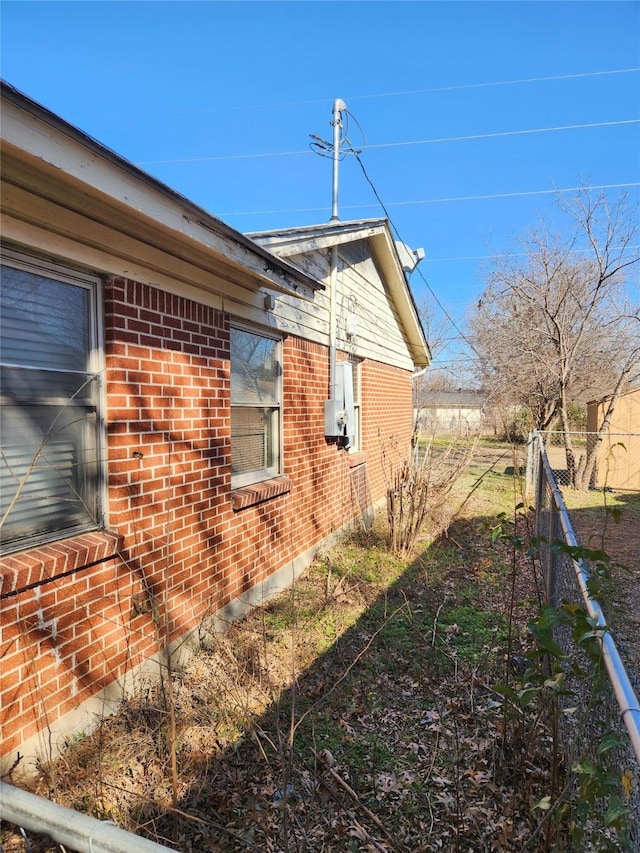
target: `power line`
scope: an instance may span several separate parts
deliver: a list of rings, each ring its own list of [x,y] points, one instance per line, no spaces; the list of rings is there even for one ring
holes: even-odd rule
[[[507,252],[509,253],[502,252],[497,254],[469,256],[449,257],[433,258],[435,257],[426,257],[423,261],[432,263],[445,262],[479,260],[510,258],[517,257],[528,257],[527,253]],[[636,251],[640,249],[640,245],[634,246],[625,246],[624,250],[620,247],[613,247],[622,251]],[[572,249],[571,253],[578,253],[590,252],[591,248],[580,248]]]
[[[386,207],[432,204],[524,197],[561,193],[576,192],[585,188],[578,186],[572,187],[490,194],[456,197],[447,197],[432,199],[414,200],[387,202]],[[259,215],[319,212],[329,210],[328,205],[319,207],[297,208],[223,212],[217,215],[221,217]],[[640,186],[640,182],[621,183],[589,186],[594,190],[627,188]],[[341,205],[341,210],[373,208],[380,206],[386,206],[379,202],[377,204],[369,203]]]
[[[529,83],[553,81],[582,78],[638,72],[640,68],[631,68],[606,71],[577,73],[572,74],[498,81],[468,84],[453,85],[416,90],[402,91],[369,95],[347,96],[346,100],[366,99],[370,98],[391,97],[421,94],[448,91],[494,87]]]
[[[640,123],[640,119],[622,120],[526,129],[460,136],[370,144],[366,147],[370,149],[378,149],[466,141],[474,141],[486,139],[583,129],[588,129],[626,125]],[[305,156],[314,153],[308,149],[295,151],[224,155],[192,158],[184,158],[144,161],[139,161],[137,165],[144,166],[152,165],[183,164],[235,160],[300,156]]]
[[[433,298],[447,319],[465,342],[476,355],[479,356],[472,342],[464,334],[442,303],[422,272],[418,266],[417,272]],[[371,187],[376,198],[398,239],[403,242],[397,228],[380,197],[374,184],[367,172],[357,150],[352,148],[351,150],[360,166],[364,176]]]
[[[231,160],[251,159],[296,156],[307,155],[313,153],[306,148],[306,150],[244,154],[214,156],[194,158],[142,161],[138,161],[137,165],[142,166],[164,164],[171,164],[192,163]]]
[[[639,72],[640,68],[633,68],[586,72],[559,75],[472,83],[447,85],[414,90],[353,95],[346,95],[344,99],[350,101],[409,96],[442,92],[459,91],[471,89],[487,88],[543,82],[547,82],[626,74]],[[211,109],[179,111],[173,115],[201,115],[213,112],[220,112],[221,108],[231,111],[280,108],[320,104],[325,104],[333,98],[327,97],[302,100],[254,104],[234,104],[223,107],[219,105]],[[147,117],[158,113],[136,113],[137,117]]]
[[[390,202],[388,206],[404,206],[437,203],[443,203],[478,200],[486,200],[504,198],[532,196],[568,192],[576,192],[584,187],[567,187],[569,188],[526,191],[522,191],[507,193],[491,194],[457,197],[445,197],[436,199]],[[601,189],[610,189],[640,186],[640,182],[629,182],[624,183],[590,186],[590,189],[596,190]],[[359,207],[359,205],[351,205],[351,207]]]
[[[380,197],[378,192],[372,180],[368,174],[357,150],[352,148],[351,150],[359,164],[365,178],[369,184],[375,196],[398,239],[403,242],[397,228]],[[476,352],[472,344],[464,335],[424,276],[418,267],[418,272],[428,290],[445,316],[464,341],[469,345],[473,352]]]
[[[383,143],[368,145],[368,149],[431,144],[449,142],[466,141],[522,135],[591,128],[623,125],[640,123],[640,119],[623,120],[550,127],[498,132],[452,137],[388,143]]]

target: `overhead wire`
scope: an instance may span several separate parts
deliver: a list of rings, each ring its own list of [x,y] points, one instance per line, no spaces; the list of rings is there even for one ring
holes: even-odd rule
[[[640,120],[634,118],[611,121],[524,129],[479,134],[475,134],[417,140],[404,140],[393,142],[373,144],[366,146],[370,149],[379,149],[467,141],[473,141],[496,138],[583,129],[639,124]],[[311,152],[307,149],[302,150],[207,156],[203,157],[137,161],[139,166],[181,164],[250,159],[283,157],[307,155]]]
[[[565,75],[558,75],[488,82],[465,84],[457,84],[439,87],[432,87],[424,89],[365,95],[348,96],[348,101],[383,97],[393,97],[451,91],[470,89],[495,87],[520,84],[563,80],[639,72],[640,68],[635,68],[618,69],[606,71],[577,73]]]
[[[407,206],[425,204],[433,204],[521,197],[578,192],[583,187],[573,186],[561,188],[503,193],[485,194],[479,195],[403,201],[387,202],[385,207]],[[268,209],[245,211],[233,211],[221,212],[219,216],[244,216],[261,214],[265,215],[289,213],[302,213],[326,211],[329,206],[325,206],[302,208]],[[640,182],[621,182],[623,183],[590,185],[593,190],[640,187]],[[367,203],[341,205],[342,209],[363,209],[377,207],[379,204]]]
[[[510,252],[508,253],[499,253],[487,255],[464,256],[452,257],[429,257],[424,260],[430,263],[466,261],[477,260],[502,259],[508,257],[527,257],[527,253]],[[590,251],[589,247],[583,248],[575,248],[570,250],[569,254],[579,254]],[[640,245],[624,246],[624,251],[636,251],[640,249]],[[611,247],[618,249],[622,250],[622,247]],[[596,190],[599,187],[589,187]]]
[[[395,224],[379,194],[362,161],[360,155],[366,147],[366,139],[364,131],[357,118],[345,108],[343,112],[345,118],[344,125],[341,120],[339,144],[340,150],[344,151],[345,156],[350,153],[354,155],[365,177],[371,188],[378,203],[384,212],[389,223],[398,240],[403,241]],[[442,303],[423,274],[418,270],[421,278],[442,312],[454,329],[476,355],[479,355],[472,343],[464,334]],[[355,122],[362,137],[362,146],[356,147],[350,139],[348,132],[350,118]],[[321,156],[328,156],[328,144],[323,140],[321,150],[311,149]],[[456,340],[459,338],[453,338],[449,340]]]
[[[499,87],[504,86],[587,78],[635,73],[640,72],[639,66],[623,69],[613,69],[601,71],[582,72],[559,75],[471,83],[455,84],[443,86],[430,87],[422,89],[352,95],[346,95],[344,100],[368,100],[381,98],[398,97],[473,89]],[[221,109],[232,110],[236,111],[258,109],[267,109],[302,106],[326,103],[330,98],[326,96],[319,98],[292,101],[251,104],[240,104],[236,102],[223,108],[218,103],[215,108],[215,112],[219,113]],[[212,108],[200,110],[181,110],[178,115],[198,115],[214,112]],[[147,117],[156,113],[136,113],[137,117]]]
[[[542,190],[522,191],[506,193],[499,193],[457,197],[447,197],[436,199],[429,199],[406,201],[390,202],[388,206],[404,206],[437,203],[443,203],[516,197],[521,197],[580,191],[583,187],[576,186],[563,188],[553,188]],[[591,189],[609,189],[633,187],[640,186],[640,182],[625,182],[621,183],[596,185],[591,186]]]
[[[441,301],[418,266],[417,271],[420,277],[443,314],[462,339],[479,358],[479,355],[473,344],[462,331]],[[354,155],[359,165],[366,180],[370,186],[390,225],[398,240],[404,242],[395,224],[377,190],[364,165],[360,156],[361,152],[352,147],[351,151]]]
[[[507,131],[451,137],[375,144],[368,147],[373,148],[382,148],[432,144],[446,142],[454,142],[484,139],[549,132],[612,126],[640,123],[640,119],[627,119],[613,121],[588,123]]]

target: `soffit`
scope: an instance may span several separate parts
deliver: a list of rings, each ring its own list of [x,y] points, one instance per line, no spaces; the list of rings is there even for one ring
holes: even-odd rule
[[[386,220],[375,219],[345,222],[331,222],[324,224],[271,231],[265,231],[249,233],[246,236],[277,253],[279,257],[284,257],[329,248],[334,246],[369,238],[383,231],[386,227]]]

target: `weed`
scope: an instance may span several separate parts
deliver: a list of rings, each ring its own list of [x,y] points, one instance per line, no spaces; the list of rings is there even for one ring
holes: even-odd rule
[[[412,553],[419,539],[423,541],[432,541],[449,527],[455,513],[448,501],[451,492],[472,458],[477,442],[477,437],[461,434],[450,438],[444,447],[439,447],[433,435],[427,441],[418,441],[409,458],[404,457],[395,444],[382,448],[384,468],[387,485],[387,515],[389,526],[390,547],[393,553],[403,557]]]
[[[494,704],[503,711],[503,731],[502,750],[506,766],[528,786],[527,757],[539,740],[550,743],[553,772],[549,792],[534,804],[533,811],[542,816],[530,844],[540,835],[546,839],[547,849],[572,849],[571,844],[606,851],[629,849],[628,809],[624,797],[624,771],[620,769],[616,752],[621,743],[620,732],[602,730],[606,717],[596,711],[604,702],[609,687],[603,657],[602,637],[608,628],[579,605],[564,601],[555,607],[545,601],[528,625],[531,642],[525,656],[509,656],[505,682],[494,685],[494,692],[502,698]],[[528,557],[535,558],[541,545],[575,562],[588,561],[590,566],[586,589],[593,600],[606,600],[611,590],[611,562],[608,553],[556,541],[551,546],[543,540],[531,539]],[[493,542],[503,537],[514,545],[514,553],[523,551],[525,540],[515,532],[507,532],[501,520],[493,530]]]

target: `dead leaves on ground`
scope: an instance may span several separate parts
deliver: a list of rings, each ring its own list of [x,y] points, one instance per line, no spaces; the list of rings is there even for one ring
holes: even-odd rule
[[[428,554],[387,587],[383,577],[372,580],[350,567],[347,583],[336,562],[320,563],[299,580],[295,596],[304,606],[292,616],[286,606],[257,611],[197,656],[175,682],[180,784],[179,814],[172,815],[163,698],[157,689],[126,702],[117,716],[103,722],[93,735],[70,747],[58,762],[43,769],[42,784],[57,800],[186,851],[233,853],[237,851],[372,851],[376,853],[432,851],[519,851],[540,820],[530,809],[549,792],[548,755],[528,754],[526,783],[505,764],[521,761],[524,745],[510,744],[505,752],[503,720],[490,685],[504,676],[504,653],[494,639],[474,658],[467,655],[468,631],[443,619],[450,602],[463,599],[480,610],[505,609],[508,585],[504,565],[494,561],[485,531],[467,521],[444,546],[452,556],[448,568],[440,553],[438,571],[430,570]],[[534,583],[523,571],[517,596],[523,601],[535,597]],[[459,561],[459,543],[466,544],[474,559]],[[370,545],[362,563],[371,566]]]

